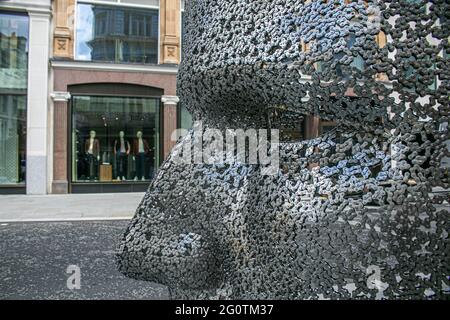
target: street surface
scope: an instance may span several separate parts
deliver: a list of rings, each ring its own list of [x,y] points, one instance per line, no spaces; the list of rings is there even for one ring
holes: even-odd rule
[[[114,250],[128,222],[127,220],[111,221],[46,222],[30,222],[0,223],[0,299],[168,299],[168,292],[165,286],[130,279],[119,273],[116,269],[114,259]],[[67,272],[69,266],[79,267],[80,274],[79,283],[81,289],[76,289],[76,283],[74,267]],[[72,289],[68,288],[67,282]]]

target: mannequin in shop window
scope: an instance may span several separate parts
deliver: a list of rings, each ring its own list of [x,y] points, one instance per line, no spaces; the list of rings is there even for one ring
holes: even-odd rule
[[[135,159],[136,167],[136,172],[135,181],[140,180],[144,181],[146,179],[145,172],[145,168],[146,158],[150,150],[148,142],[144,138],[143,140],[143,135],[142,131],[138,131],[135,138],[133,142],[133,154]]]
[[[88,180],[94,180],[98,179],[98,166],[100,158],[100,145],[99,141],[96,137],[96,131],[91,130],[88,138],[85,143],[85,150],[87,158],[88,166]]]
[[[128,157],[130,153],[130,146],[129,142],[125,138],[124,131],[119,131],[119,138],[114,141],[114,154],[116,158],[117,172],[117,180],[126,180],[127,173]]]

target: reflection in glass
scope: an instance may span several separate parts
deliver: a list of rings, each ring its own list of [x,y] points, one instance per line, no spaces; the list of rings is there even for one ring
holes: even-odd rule
[[[83,4],[78,4],[77,25],[77,29],[76,58],[80,60],[97,61],[149,64],[156,64],[158,56],[159,11],[154,9],[131,8],[99,5]]]
[[[25,182],[26,140],[26,105],[28,50],[28,17],[23,15],[0,13],[0,185],[19,184]]]
[[[2,94],[0,97],[0,184],[15,184],[25,182],[26,137],[26,96],[20,95],[6,95]]]
[[[192,127],[193,123],[193,119],[191,114],[190,113],[183,104],[180,104],[179,110],[180,114],[180,128],[186,129],[188,130]]]
[[[123,97],[81,96],[74,96],[72,112],[72,181],[77,182],[95,182],[144,181],[152,178],[159,164],[159,98]]]

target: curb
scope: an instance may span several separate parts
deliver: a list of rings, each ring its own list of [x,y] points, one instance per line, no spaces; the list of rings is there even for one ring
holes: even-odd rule
[[[132,219],[133,216],[121,216],[117,217],[88,217],[82,218],[84,217],[64,218],[43,218],[21,219],[0,219],[0,224],[9,223],[13,223],[46,222],[71,222],[94,221],[113,221],[128,220]]]

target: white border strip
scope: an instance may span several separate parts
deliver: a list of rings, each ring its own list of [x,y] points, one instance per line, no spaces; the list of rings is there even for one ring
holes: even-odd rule
[[[90,0],[89,0],[78,0],[77,3],[94,4],[101,5],[116,6],[136,8],[158,9],[159,9],[160,5],[158,0],[158,5],[150,5],[140,4],[128,2],[121,2],[120,0],[115,2],[113,1]]]
[[[107,71],[132,72],[146,72],[150,73],[173,74],[178,74],[178,66],[174,65],[173,66],[163,65],[138,65],[126,64],[104,63],[100,63],[84,61],[65,61],[51,60],[51,66],[55,68],[66,69],[92,70]]]

